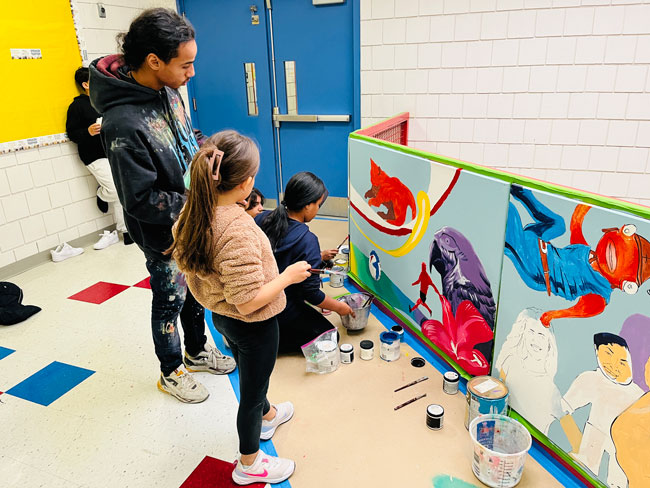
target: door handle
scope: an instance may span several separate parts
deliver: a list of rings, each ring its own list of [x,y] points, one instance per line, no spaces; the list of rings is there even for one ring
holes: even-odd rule
[[[281,122],[350,122],[350,115],[318,115],[296,114],[273,114],[273,120],[274,124],[278,124]]]

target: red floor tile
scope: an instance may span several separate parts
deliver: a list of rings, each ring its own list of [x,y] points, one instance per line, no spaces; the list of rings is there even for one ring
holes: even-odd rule
[[[151,289],[150,282],[150,277],[147,277],[133,286],[133,287],[137,287],[147,289]]]
[[[231,475],[236,464],[227,462],[208,456],[206,456],[185,481],[180,488],[235,488],[240,487],[232,481]],[[246,486],[254,488],[264,488],[265,483],[255,483]]]
[[[100,304],[120,293],[130,286],[104,282],[101,281],[69,297],[69,299],[81,301],[96,304]]]

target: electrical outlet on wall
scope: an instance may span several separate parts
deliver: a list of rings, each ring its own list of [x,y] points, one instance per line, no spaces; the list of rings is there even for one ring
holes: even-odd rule
[[[106,10],[105,6],[101,3],[98,3],[97,6],[98,12],[98,16],[101,18],[106,18]]]

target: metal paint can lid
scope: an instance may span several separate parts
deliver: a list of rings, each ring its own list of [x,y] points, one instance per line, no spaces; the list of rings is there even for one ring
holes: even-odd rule
[[[500,399],[508,395],[508,389],[505,384],[496,378],[487,375],[485,376],[478,376],[473,378],[468,382],[467,387],[470,392],[476,396],[483,398],[495,400]]]
[[[344,267],[340,266],[334,266],[332,269],[333,272],[336,272],[342,274],[346,274],[346,270]]]
[[[353,351],[353,347],[351,344],[345,343],[340,346],[340,351],[344,353],[349,353]]]
[[[442,417],[444,414],[444,409],[441,405],[435,404],[429,404],[427,408],[427,415],[431,417]]]
[[[374,347],[374,343],[370,340],[362,340],[360,343],[360,348],[368,350],[373,348]]]
[[[453,383],[454,382],[458,382],[459,380],[459,375],[457,372],[453,371],[446,371],[443,376],[445,381]]]
[[[412,366],[418,368],[422,367],[426,364],[424,359],[421,357],[413,357],[410,362]]]

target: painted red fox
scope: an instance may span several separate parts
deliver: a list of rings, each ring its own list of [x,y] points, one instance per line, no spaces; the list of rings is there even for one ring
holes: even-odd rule
[[[400,226],[404,224],[408,208],[411,207],[411,219],[415,218],[416,214],[416,205],[415,200],[410,190],[396,177],[390,177],[371,159],[371,166],[370,177],[372,187],[365,193],[364,198],[368,199],[368,205],[376,207],[386,206],[387,212],[377,212],[378,215],[392,225]]]

